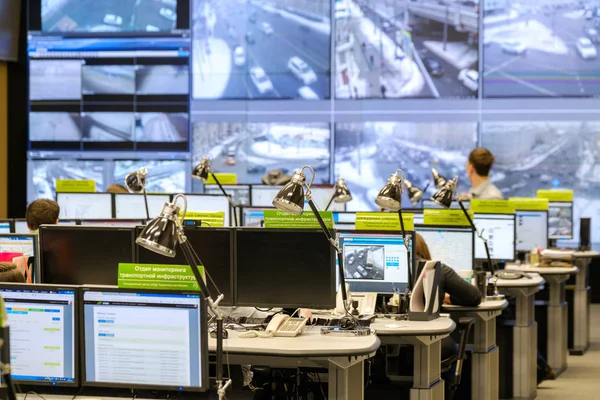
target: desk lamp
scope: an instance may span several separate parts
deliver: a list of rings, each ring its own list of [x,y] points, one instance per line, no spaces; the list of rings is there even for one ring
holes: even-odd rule
[[[349,189],[344,179],[340,177],[336,182],[334,189],[334,192],[325,209],[326,212],[332,203],[332,202],[341,203],[346,203],[352,200],[352,197]]]
[[[146,213],[147,220],[150,220],[150,216],[147,195],[146,190],[147,176],[148,172],[146,168],[141,168],[134,172],[127,174],[125,178],[125,185],[129,191],[139,194],[139,193],[143,193]]]
[[[210,174],[218,186],[223,195],[227,198],[230,206],[233,212],[234,226],[238,227],[237,212],[236,207],[230,195],[228,195],[218,179],[212,170],[211,165],[211,160],[207,156],[203,156],[199,164],[194,167],[192,171],[192,177],[198,179],[202,180],[204,183]]]
[[[431,168],[432,175],[435,188],[439,190],[440,189],[446,184],[447,180],[447,179],[440,175],[438,171],[434,168]]]
[[[338,243],[338,237],[333,235],[331,231],[328,229],[319,213],[317,208],[313,201],[310,188],[315,178],[315,171],[311,166],[305,165],[299,170],[295,171],[290,182],[285,185],[279,192],[271,203],[279,210],[295,215],[301,215],[304,210],[304,202],[305,198],[327,239],[335,249],[337,253],[338,267],[338,272],[340,279],[342,298],[346,313],[349,314],[348,307],[348,300],[344,272],[343,256],[342,251]],[[312,176],[309,184],[306,181],[306,175],[303,173],[304,169],[310,169]]]
[[[404,181],[404,173],[401,169],[397,169],[388,179],[388,181],[385,186],[381,189],[375,200],[375,203],[382,208],[398,212],[403,240],[407,253],[408,285],[408,291],[412,290],[413,285],[412,268],[410,260],[410,250],[407,243],[402,213],[401,201],[402,193],[402,185]],[[402,177],[398,174],[401,173]]]
[[[217,381],[217,390],[220,400],[224,400],[226,390],[232,383],[229,377],[224,383],[223,374],[223,314],[219,311],[218,305],[225,296],[217,289],[205,267],[205,273],[219,293],[217,300],[212,299],[210,291],[197,266],[204,265],[186,237],[183,228],[183,223],[187,209],[187,198],[181,194],[177,194],[170,203],[165,203],[160,215],[148,223],[137,238],[136,243],[142,247],[159,254],[169,257],[175,257],[177,244],[179,244],[185,258],[193,273],[202,295],[215,319],[217,327],[217,363],[216,367]],[[181,209],[177,204],[178,199],[183,199],[183,210],[180,218],[178,217]]]
[[[404,179],[404,184],[407,189],[408,193],[409,200],[413,205],[417,205],[424,195],[424,190],[421,189],[412,184],[411,182],[406,179]]]
[[[452,203],[457,184],[458,178],[456,175],[453,179],[449,180],[444,179],[445,183],[431,198],[432,201],[437,204],[446,209],[450,208]],[[483,235],[483,230],[479,233],[472,219],[465,207],[461,199],[457,197],[456,199],[469,224],[478,237],[483,241],[485,249],[487,261],[491,272],[494,274],[496,273],[495,267],[492,263],[488,245],[488,240]]]

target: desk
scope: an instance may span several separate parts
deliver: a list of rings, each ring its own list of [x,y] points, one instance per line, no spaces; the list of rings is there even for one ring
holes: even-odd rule
[[[455,318],[459,318],[462,316],[474,317],[476,320],[474,328],[474,347],[472,369],[472,389],[471,398],[481,400],[497,400],[499,397],[499,359],[498,348],[496,345],[496,319],[508,305],[508,301],[504,300],[483,301],[478,307],[467,307],[452,305],[444,305],[443,310],[450,313]]]
[[[568,333],[568,309],[565,297],[565,281],[567,281],[570,274],[578,273],[578,268],[574,266],[569,268],[547,267],[541,267],[529,264],[527,265],[507,264],[505,270],[514,270],[534,273],[538,273],[548,282],[549,286],[550,296],[547,313],[548,317],[548,345],[547,343],[548,365],[553,368],[557,378],[567,367]]]
[[[229,357],[230,364],[243,364],[265,365],[282,368],[292,368],[307,367],[328,368],[329,389],[328,398],[333,399],[345,400],[356,399],[360,400],[364,398],[364,361],[373,356],[380,345],[380,340],[374,335],[359,337],[341,337],[337,335],[322,335],[319,327],[307,327],[302,335],[295,337],[251,338],[239,338],[239,332],[229,330],[229,338],[223,341],[223,350]],[[216,339],[209,338],[209,351],[216,351]]]
[[[513,399],[534,399],[537,395],[537,324],[535,318],[535,304],[534,294],[540,290],[540,286],[546,282],[538,273],[530,273],[531,279],[525,278],[515,280],[497,279],[496,285],[501,293],[515,298],[516,304],[515,326],[513,330]]]
[[[375,330],[382,344],[409,344],[414,346],[414,381],[410,396],[411,400],[444,400],[444,383],[440,376],[441,364],[441,339],[445,338],[455,329],[456,325],[450,318],[441,317],[431,321],[396,321],[392,319],[377,319],[371,324],[371,328]],[[338,399],[330,396],[329,399]]]
[[[590,316],[589,305],[589,295],[590,287],[588,283],[589,273],[589,265],[592,258],[597,257],[600,253],[593,251],[574,252],[575,264],[579,270],[576,276],[573,305],[574,318],[573,319],[574,324],[573,333],[573,347],[570,351],[570,355],[583,355],[589,349],[590,327],[589,320]]]

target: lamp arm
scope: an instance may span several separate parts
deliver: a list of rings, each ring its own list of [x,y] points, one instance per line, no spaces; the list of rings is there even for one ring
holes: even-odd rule
[[[488,245],[487,239],[482,236],[483,232],[479,233],[473,221],[460,198],[457,198],[457,201],[467,220],[477,236],[484,242],[484,246],[486,254],[487,261],[491,272],[495,274],[495,268],[492,263]]]
[[[331,197],[326,207],[325,206],[325,211],[327,211],[331,205],[335,197],[335,192],[334,193]]]
[[[398,211],[401,229],[401,233],[403,238],[404,245],[407,253],[407,259],[408,281],[408,292],[412,291],[413,285],[412,266],[410,260],[411,260],[409,247],[408,246],[406,239],[405,229],[402,214],[402,210],[401,207]]]
[[[227,199],[233,212],[234,224],[235,227],[239,226],[238,225],[236,207],[233,202],[232,198],[228,195],[220,182],[216,176],[214,172],[211,171],[211,175],[217,184],[220,190]]]
[[[150,216],[148,200],[147,196],[147,192],[145,186],[143,188],[143,194],[144,198],[145,208],[146,213],[147,221],[150,221],[151,220]]]

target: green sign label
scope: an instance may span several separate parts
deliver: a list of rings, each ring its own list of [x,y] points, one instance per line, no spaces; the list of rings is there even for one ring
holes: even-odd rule
[[[511,203],[515,210],[541,211],[548,210],[548,199],[544,198],[532,198],[516,197],[512,197],[507,200]]]
[[[567,189],[541,189],[537,190],[536,194],[538,198],[542,198],[547,199],[550,201],[568,202],[573,201],[573,190]]]
[[[202,222],[202,226],[206,225],[210,227],[223,227],[225,220],[225,212],[205,212],[191,211],[187,211],[185,215],[185,220],[199,220]],[[180,210],[180,218],[182,214]]]
[[[309,229],[320,228],[320,226],[312,211],[305,211],[300,215],[294,215],[278,210],[264,210],[264,228],[298,228]],[[333,217],[331,211],[321,211],[319,214],[323,220],[327,228],[333,229]]]
[[[190,266],[186,265],[148,264],[142,264],[120,263],[118,266],[118,287],[126,289],[145,289],[168,290],[181,290],[200,291],[199,286],[192,271]],[[203,267],[199,266],[201,274],[205,280]]]
[[[483,200],[473,199],[470,203],[470,209],[475,213],[483,213],[506,214],[514,214],[515,210],[513,204],[506,200]]]
[[[217,173],[213,174],[215,175],[219,182],[223,185],[230,185],[237,184],[237,174],[235,173]],[[211,173],[205,181],[205,184],[216,184],[216,182]]]
[[[424,209],[424,225],[439,225],[462,226],[470,226],[470,225],[463,211],[455,209]],[[473,210],[467,210],[471,218],[473,217]]]
[[[96,182],[93,180],[62,180],[58,179],[60,180],[56,180],[56,192],[65,193],[91,193],[96,192]]]
[[[355,224],[356,230],[384,230],[399,231],[401,230],[401,226],[398,213],[370,212],[356,212],[356,220]],[[414,230],[414,214],[402,214],[402,215],[405,230],[410,231]]]

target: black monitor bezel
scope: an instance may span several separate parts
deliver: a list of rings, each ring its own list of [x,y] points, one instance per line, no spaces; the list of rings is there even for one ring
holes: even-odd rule
[[[430,228],[438,230],[443,230],[448,229],[469,231],[471,232],[472,240],[471,270],[474,270],[476,265],[475,251],[475,247],[476,243],[475,242],[476,238],[475,231],[469,226],[465,226],[459,225],[455,226],[451,225],[433,225],[419,224],[415,224],[415,233],[419,233],[417,229],[422,228],[426,229]],[[448,266],[453,269],[454,266]],[[464,267],[460,269],[465,269]],[[444,261],[438,260],[442,262]]]
[[[548,241],[552,240],[556,241],[557,240],[570,240],[574,238],[574,202],[572,201],[549,201],[548,204],[548,212],[553,203],[566,204],[570,204],[571,212],[571,235],[569,236],[551,236],[548,231]],[[548,230],[549,230],[550,229],[549,222],[549,214],[548,216]]]
[[[126,289],[113,286],[89,285],[82,285],[79,290],[80,302],[79,326],[81,363],[81,387],[123,388],[132,390],[139,389],[184,392],[205,392],[210,390],[208,357],[209,349],[208,339],[207,314],[208,310],[204,298],[199,292],[187,291],[175,291],[143,289]],[[198,295],[200,300],[200,309],[204,311],[200,313],[200,324],[199,328],[200,336],[200,348],[205,350],[201,356],[201,363],[204,367],[202,373],[202,386],[197,388],[193,387],[165,386],[141,385],[134,385],[118,383],[92,382],[88,382],[86,376],[85,326],[84,312],[85,313],[84,295],[86,291],[125,293],[137,293],[141,292],[151,294],[191,294]]]
[[[64,290],[74,290],[74,296],[73,315],[74,323],[74,347],[73,351],[74,357],[74,382],[37,381],[14,380],[15,384],[26,386],[42,386],[65,387],[79,387],[81,381],[80,334],[80,323],[79,319],[80,315],[80,294],[79,292],[80,286],[74,285],[35,284],[19,283],[0,283],[0,290],[5,289],[14,290],[31,288],[32,291],[43,290],[53,291]]]
[[[498,262],[513,261],[517,258],[516,241],[516,213],[509,214],[497,213],[483,212],[473,213],[473,223],[475,223],[475,219],[477,215],[493,215],[508,216],[512,216],[513,220],[513,259],[501,258],[494,258],[490,253],[490,260],[494,262]],[[475,257],[475,261],[481,262],[483,261],[487,261],[487,258],[479,258]],[[475,256],[476,254],[476,249],[474,248]],[[481,238],[476,240],[482,240]]]
[[[520,212],[536,212],[545,213],[546,217],[546,236],[545,247],[547,247],[550,239],[549,238],[549,229],[548,231],[549,217],[548,210],[544,210],[522,209],[518,209],[520,210],[515,210],[515,250],[517,254],[528,253],[532,249],[526,250],[520,250],[518,249],[517,240],[517,230],[518,230],[516,222],[517,214]]]

